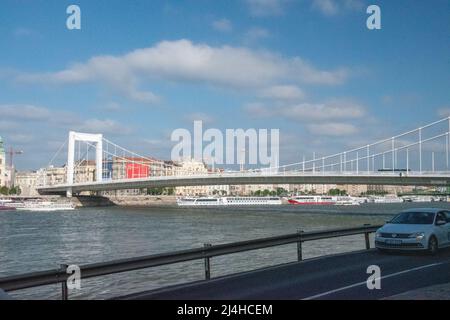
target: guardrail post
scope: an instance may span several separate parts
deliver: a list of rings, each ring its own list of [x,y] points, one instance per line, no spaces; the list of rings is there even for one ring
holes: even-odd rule
[[[301,230],[298,230],[297,232],[299,235],[299,241],[297,243],[297,253],[298,261],[302,261],[302,242],[301,237],[302,239],[302,233],[305,231]]]
[[[365,241],[366,249],[369,250],[370,248],[370,241],[369,232],[366,232],[364,233],[365,237]],[[366,227],[370,226],[370,224],[364,224],[365,228]]]
[[[211,275],[210,266],[210,259],[207,255],[204,260],[205,270],[205,280],[210,280]],[[208,243],[205,243],[204,246],[206,248],[211,247],[212,245]]]
[[[61,299],[64,300],[68,300],[68,292],[67,281],[65,278],[62,282],[61,280],[62,292]],[[66,264],[60,264],[60,266],[61,272],[66,273],[67,271],[68,265]]]

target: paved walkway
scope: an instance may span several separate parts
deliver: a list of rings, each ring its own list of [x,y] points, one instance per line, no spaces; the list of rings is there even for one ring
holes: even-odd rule
[[[389,297],[385,298],[387,300],[450,300],[450,283],[445,284],[436,285],[410,291]]]

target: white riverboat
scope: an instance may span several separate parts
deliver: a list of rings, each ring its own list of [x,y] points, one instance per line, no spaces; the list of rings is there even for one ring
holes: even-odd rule
[[[282,205],[281,197],[259,197],[249,196],[247,197],[188,197],[178,198],[177,201],[178,206],[245,206],[268,205]]]
[[[15,206],[15,209],[19,211],[59,211],[74,210],[75,206],[71,203],[63,202],[39,201],[26,201]]]
[[[0,211],[10,211],[15,210],[15,208],[9,205],[12,203],[12,200],[8,199],[0,199]]]
[[[335,205],[348,206],[356,206],[360,205],[362,201],[356,198],[348,196],[337,196],[336,199]]]
[[[299,196],[294,196],[289,198],[288,201],[290,204],[299,205],[332,205],[336,204],[336,200],[335,198],[331,196],[319,195],[303,195]]]
[[[376,197],[372,197],[371,200],[371,202],[376,203],[383,203],[381,204],[390,203],[402,203],[404,202],[403,198],[395,196],[391,196],[387,195],[389,196]]]

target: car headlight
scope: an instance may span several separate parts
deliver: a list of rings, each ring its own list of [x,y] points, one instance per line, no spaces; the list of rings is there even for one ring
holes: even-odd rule
[[[417,240],[421,240],[425,237],[425,233],[423,232],[416,232],[418,233],[414,233],[410,235],[409,234],[409,238],[416,238]]]
[[[382,237],[382,234],[380,232],[376,232],[375,236],[378,237]]]

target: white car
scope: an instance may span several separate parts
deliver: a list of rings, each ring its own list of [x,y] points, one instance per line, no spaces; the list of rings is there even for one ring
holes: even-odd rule
[[[435,208],[419,208],[402,211],[391,220],[387,222],[384,226],[377,230],[375,237],[375,247],[381,251],[388,250],[427,250],[433,255],[441,248],[450,246],[450,210]]]

